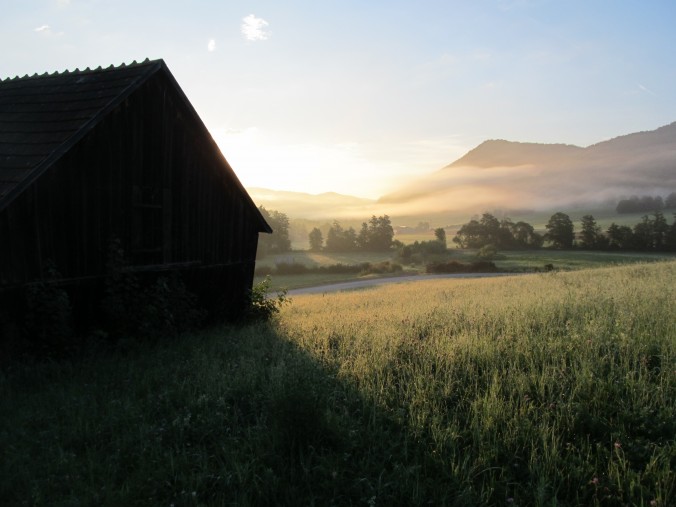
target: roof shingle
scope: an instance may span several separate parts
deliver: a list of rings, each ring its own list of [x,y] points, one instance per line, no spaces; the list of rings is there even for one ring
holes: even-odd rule
[[[102,117],[126,97],[149,76],[165,65],[162,60],[146,61],[113,67],[70,71],[11,78],[0,80],[0,208],[13,192],[20,191],[21,184],[26,184],[41,172],[41,168],[57,158],[75,143]]]

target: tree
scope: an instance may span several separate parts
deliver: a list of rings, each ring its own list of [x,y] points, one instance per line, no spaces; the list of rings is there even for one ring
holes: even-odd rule
[[[347,229],[343,229],[339,222],[334,221],[328,232],[324,250],[335,252],[347,252],[356,250],[357,246],[357,238],[356,231],[351,227]]]
[[[633,241],[633,234],[632,230],[629,226],[623,225],[622,226],[612,223],[609,227],[606,232],[608,239],[608,247],[615,250],[623,250],[631,248]]]
[[[489,213],[484,213],[480,220],[472,219],[458,230],[453,240],[460,248],[480,248],[486,245],[493,245],[498,249],[521,248],[541,248],[543,241],[542,236],[534,231],[532,225],[521,221],[514,224],[509,218],[505,218],[501,221]]]
[[[264,207],[260,205],[259,209],[266,221],[273,230],[273,234],[263,234],[259,236],[258,251],[259,255],[271,254],[287,252],[291,250],[291,242],[289,238],[289,220],[286,214],[273,210],[268,210]]]
[[[434,233],[436,240],[442,244],[443,244],[445,250],[446,247],[447,249],[447,242],[445,228],[441,227],[439,228],[434,229]]]
[[[512,225],[511,230],[515,246],[519,248],[541,248],[543,241],[543,237],[535,231],[532,225],[524,221],[520,221]]]
[[[593,216],[591,215],[584,215],[581,220],[580,247],[587,249],[597,249],[600,245],[601,229],[597,224]]]
[[[665,209],[676,209],[676,192],[672,192],[665,198],[664,205]]]
[[[310,248],[310,250],[316,252],[321,251],[323,244],[323,237],[322,233],[320,229],[315,227],[311,231],[308,236]]]
[[[665,245],[667,251],[676,252],[676,212],[673,215],[673,221],[668,230],[666,238]]]
[[[648,215],[644,215],[639,223],[634,226],[632,238],[632,248],[638,250],[652,250],[653,246],[653,230],[652,223]]]
[[[661,251],[665,250],[665,247],[669,230],[669,226],[662,212],[658,211],[653,213],[652,228],[652,246],[654,250]]]
[[[483,228],[484,244],[492,244],[500,247],[500,240],[501,232],[500,221],[496,217],[489,213],[484,213],[480,221]]]
[[[459,248],[480,248],[484,243],[485,237],[482,225],[477,220],[473,219],[467,223],[462,225],[456,234],[452,241],[457,244]]]
[[[545,235],[545,240],[549,241],[555,248],[561,249],[572,248],[574,237],[574,226],[570,218],[566,213],[558,212],[551,216],[549,221],[546,226],[547,232]]]
[[[385,215],[380,217],[372,216],[368,223],[364,222],[359,234],[356,239],[356,243],[359,249],[367,251],[387,251],[392,247],[394,232],[389,216]]]

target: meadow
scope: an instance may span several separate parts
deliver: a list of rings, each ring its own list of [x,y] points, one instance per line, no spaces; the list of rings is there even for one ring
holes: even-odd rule
[[[520,272],[543,270],[545,265],[552,264],[555,269],[564,271],[642,262],[652,262],[676,259],[676,254],[670,253],[589,251],[577,250],[560,250],[540,249],[538,250],[524,250],[502,251],[493,260],[499,271]],[[310,268],[340,264],[351,265],[366,263],[376,264],[382,262],[403,263],[394,252],[360,252],[338,253],[297,250],[287,253],[267,256],[257,261],[256,266],[273,268],[280,263],[289,264],[301,264]],[[302,274],[274,274],[272,278],[272,287],[277,290],[284,288],[291,289],[328,284],[363,278],[357,274],[338,274],[313,272]],[[442,256],[430,256],[426,261],[455,260],[464,263],[471,263],[477,260],[477,251],[473,249],[465,249],[449,248],[448,253]],[[414,264],[402,264],[402,270],[398,275],[425,274],[425,261]],[[259,273],[254,280],[258,283],[265,279],[265,275]],[[393,274],[371,275],[367,277],[389,277]]]
[[[301,505],[667,506],[676,504],[676,293],[676,261],[475,280],[438,280],[341,293],[294,297],[271,323],[216,328],[151,344],[128,343],[105,351],[96,342],[84,357],[48,362],[20,362],[0,369],[0,498],[9,505]]]

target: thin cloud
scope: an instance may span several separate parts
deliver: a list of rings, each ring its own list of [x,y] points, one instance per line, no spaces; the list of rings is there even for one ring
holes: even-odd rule
[[[58,7],[64,8],[69,6],[71,2],[71,0],[57,0],[57,3]]]
[[[254,14],[251,14],[242,19],[241,31],[246,39],[252,41],[258,41],[267,40],[269,37],[269,32],[265,30],[269,24],[267,21],[261,18],[257,18]]]
[[[46,24],[41,26],[40,26],[33,29],[33,31],[39,34],[44,37],[50,37],[55,36],[60,37],[58,36],[63,36],[64,32],[53,32],[50,26]]]
[[[216,42],[213,38],[209,40],[207,46],[207,50],[210,52],[214,52],[216,48]]]
[[[643,85],[642,84],[638,84],[638,88],[642,91],[649,94],[656,96],[658,95],[653,91],[649,89]]]

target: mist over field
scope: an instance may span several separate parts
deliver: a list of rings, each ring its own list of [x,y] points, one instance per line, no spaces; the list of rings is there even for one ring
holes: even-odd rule
[[[314,218],[345,218],[384,214],[392,216],[424,216],[444,212],[478,213],[488,209],[529,209],[540,210],[586,206],[615,205],[618,199],[635,195],[666,195],[676,189],[676,122],[653,131],[630,134],[592,145],[586,148],[562,144],[542,144],[497,140],[485,141],[459,159],[435,172],[417,177],[401,188],[374,201],[331,193],[316,195],[251,189],[251,195],[257,203],[276,209],[281,209],[293,217]]]

